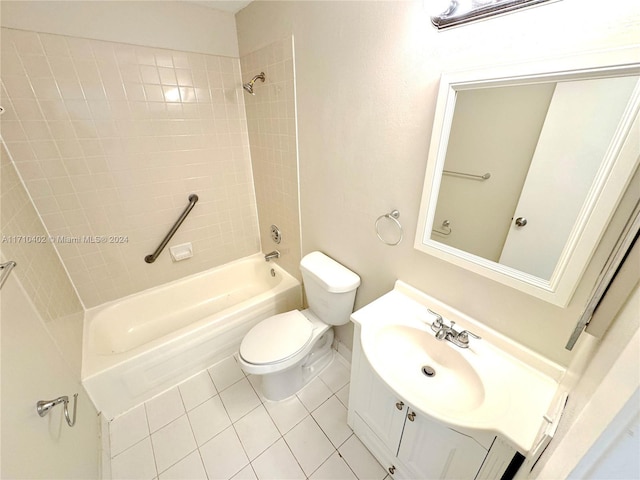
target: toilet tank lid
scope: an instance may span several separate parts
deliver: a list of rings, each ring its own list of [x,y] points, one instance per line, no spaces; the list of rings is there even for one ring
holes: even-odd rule
[[[315,251],[303,257],[300,264],[301,270],[316,279],[328,292],[337,293],[349,292],[355,290],[360,284],[360,277],[355,273],[329,257],[318,251]]]

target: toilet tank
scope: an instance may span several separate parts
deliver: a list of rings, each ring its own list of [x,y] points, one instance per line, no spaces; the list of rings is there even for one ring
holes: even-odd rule
[[[323,322],[329,325],[342,325],[348,323],[353,307],[357,288],[360,284],[360,277],[356,274],[339,263],[320,252],[316,251],[304,256],[300,264],[307,300],[310,308]]]

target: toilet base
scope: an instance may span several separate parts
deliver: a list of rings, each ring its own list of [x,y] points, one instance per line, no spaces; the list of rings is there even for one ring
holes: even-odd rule
[[[334,337],[333,329],[329,328],[317,341],[310,353],[300,362],[283,371],[264,375],[260,375],[262,392],[265,398],[269,400],[276,401],[283,400],[294,395],[299,391],[318,375],[330,363],[333,358],[333,352],[332,345]]]

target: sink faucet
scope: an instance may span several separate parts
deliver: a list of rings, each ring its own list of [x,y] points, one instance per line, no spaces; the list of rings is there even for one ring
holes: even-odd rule
[[[428,312],[436,316],[435,320],[431,323],[431,329],[435,332],[435,338],[438,340],[447,340],[461,348],[468,348],[469,344],[469,336],[480,339],[481,337],[467,330],[459,332],[454,329],[455,322],[451,320],[450,325],[446,325],[441,315],[429,309]]]
[[[265,254],[265,261],[269,262],[270,260],[279,258],[280,256],[280,252],[277,250],[272,251],[272,252]]]

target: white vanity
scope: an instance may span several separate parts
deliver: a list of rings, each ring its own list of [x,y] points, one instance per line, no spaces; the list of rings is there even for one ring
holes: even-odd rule
[[[511,478],[524,459],[530,460],[541,452],[549,438],[548,429],[558,422],[562,394],[558,390],[558,383],[564,372],[561,367],[482,325],[471,318],[398,280],[392,291],[352,314],[355,327],[348,422],[356,434],[395,479],[501,479],[507,470]]]

